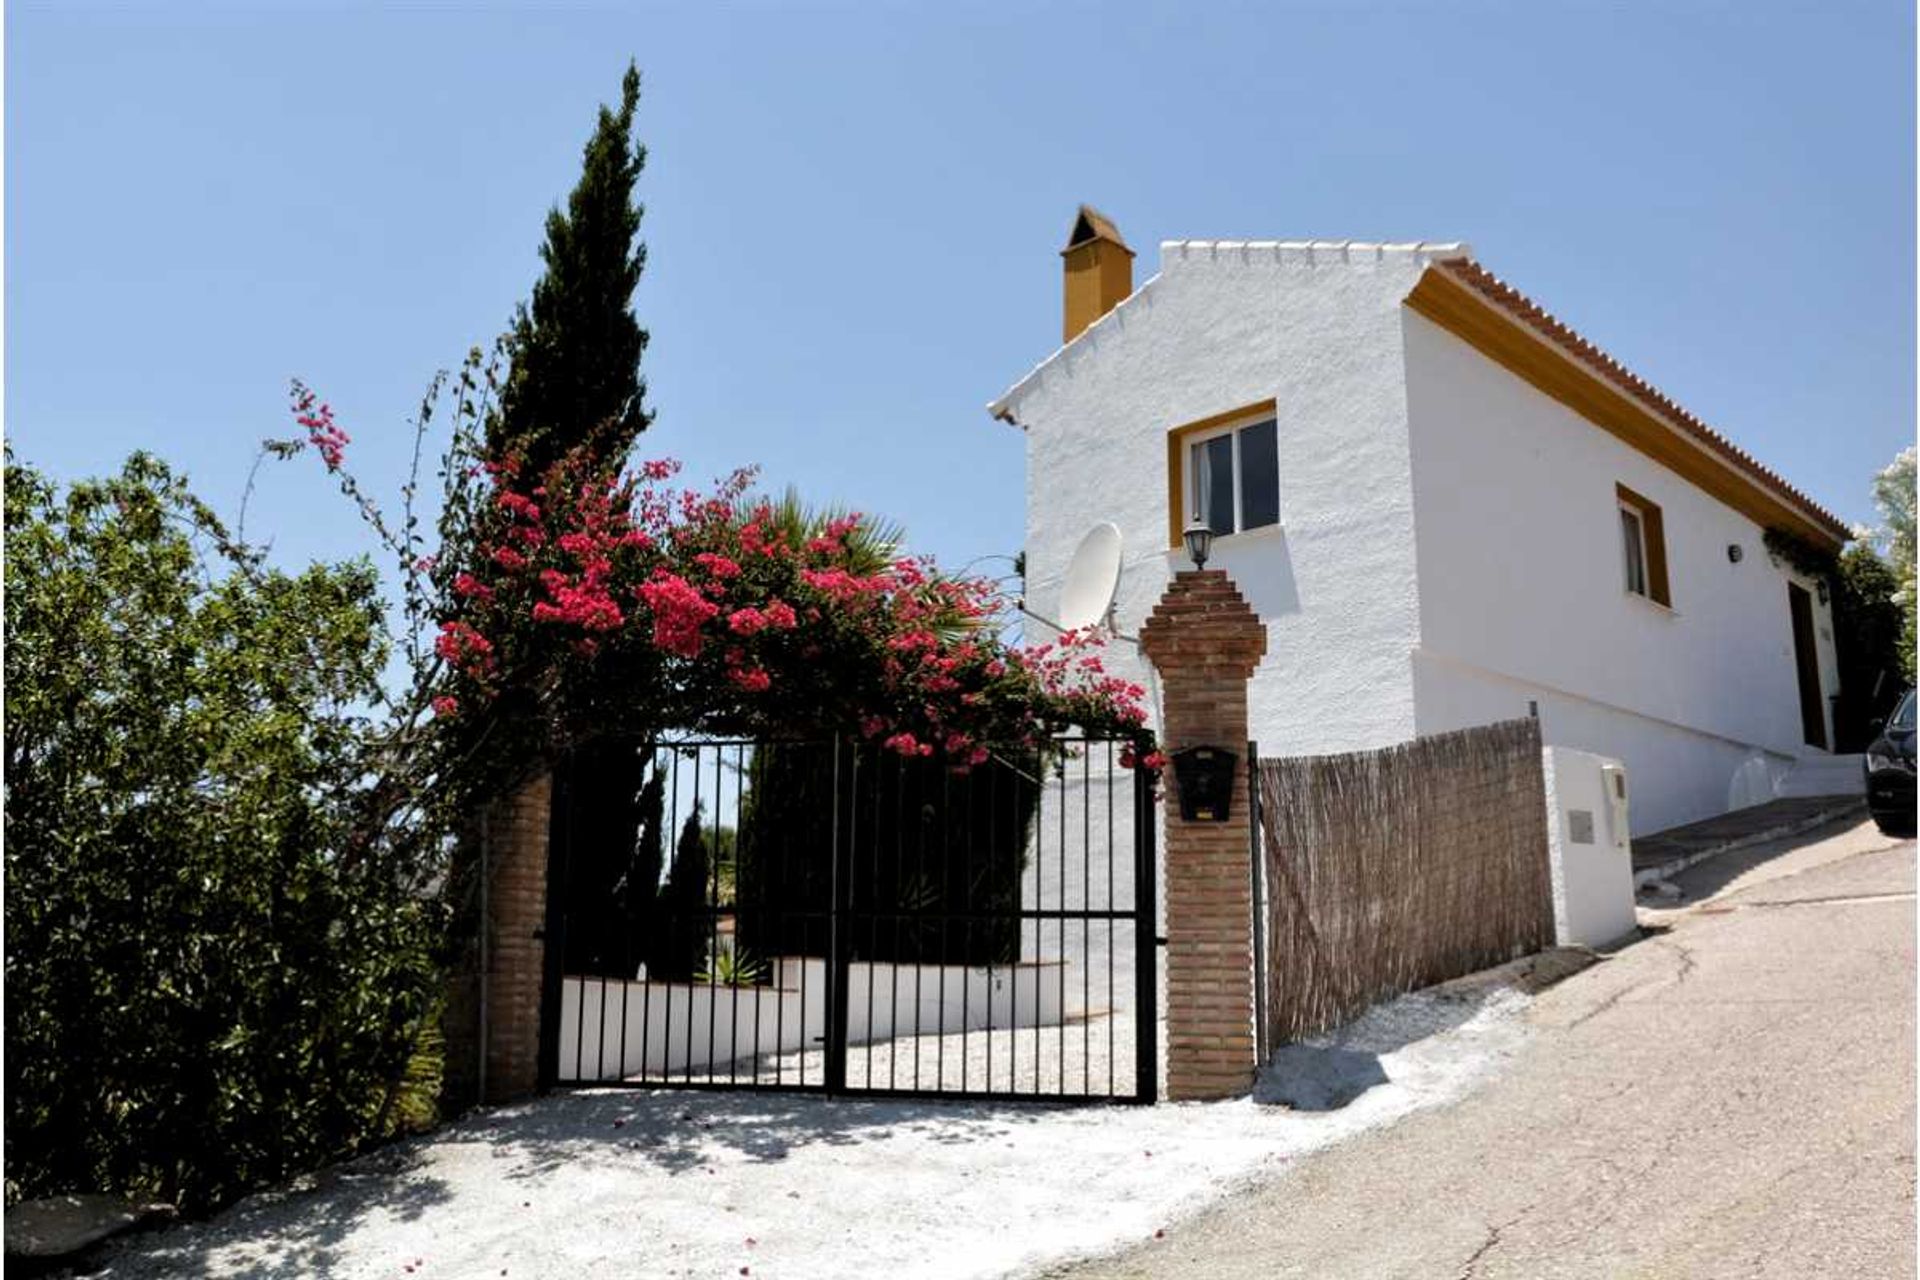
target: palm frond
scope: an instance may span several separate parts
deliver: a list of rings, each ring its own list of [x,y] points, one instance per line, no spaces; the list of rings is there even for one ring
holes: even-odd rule
[[[864,575],[876,573],[888,566],[898,554],[905,537],[904,528],[895,522],[863,515],[861,522],[845,538],[848,571]],[[769,525],[794,545],[804,546],[806,542],[821,535],[829,524],[850,514],[850,509],[840,504],[817,506],[807,503],[794,488],[788,488],[772,506]]]

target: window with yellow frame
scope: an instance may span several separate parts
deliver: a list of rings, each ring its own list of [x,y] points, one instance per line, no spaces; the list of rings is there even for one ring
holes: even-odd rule
[[[1175,428],[1168,435],[1169,498],[1169,546],[1179,547],[1182,529],[1200,518],[1220,537],[1276,525],[1280,522],[1277,427],[1274,402],[1269,401]]]

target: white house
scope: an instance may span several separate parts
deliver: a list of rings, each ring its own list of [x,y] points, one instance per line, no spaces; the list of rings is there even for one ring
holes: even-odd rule
[[[1211,564],[1227,570],[1269,627],[1268,651],[1250,689],[1253,736],[1268,756],[1355,750],[1537,712],[1546,742],[1624,760],[1635,785],[1633,827],[1646,832],[1770,798],[1795,760],[1827,751],[1837,679],[1831,618],[1820,587],[1768,553],[1762,536],[1771,528],[1836,551],[1848,533],[1835,516],[1481,267],[1464,244],[1174,240],[1161,245],[1161,272],[1133,289],[1130,252],[1110,222],[1083,206],[1065,251],[1065,343],[988,407],[994,417],[1025,432],[1027,451],[1026,565],[1029,608],[1051,616],[1065,568],[1086,530],[1104,520],[1122,530],[1125,552],[1114,623],[1133,635],[1185,557],[1178,534],[1200,514],[1218,531]]]

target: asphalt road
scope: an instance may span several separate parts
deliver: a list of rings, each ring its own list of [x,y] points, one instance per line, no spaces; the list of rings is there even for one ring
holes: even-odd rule
[[[1500,1278],[1895,1277],[1915,1275],[1915,845],[1884,838],[1867,823],[1849,823],[1706,863],[1677,879],[1684,895],[1667,910],[1641,912],[1650,935],[1537,998],[1534,1041],[1506,1074],[1469,1099],[1309,1157],[1277,1179],[1218,1205],[1140,1250],[1054,1273],[1078,1280],[1128,1277],[1496,1280]]]

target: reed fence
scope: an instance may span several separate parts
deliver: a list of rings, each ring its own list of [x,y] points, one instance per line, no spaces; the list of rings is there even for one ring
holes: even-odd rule
[[[1265,995],[1260,1052],[1263,1062],[1276,1046],[1344,1023],[1383,998],[1449,979],[1551,945],[1553,917],[1539,722],[1524,719],[1419,739],[1382,750],[1339,755],[1261,760],[1258,765],[1265,933]]]

